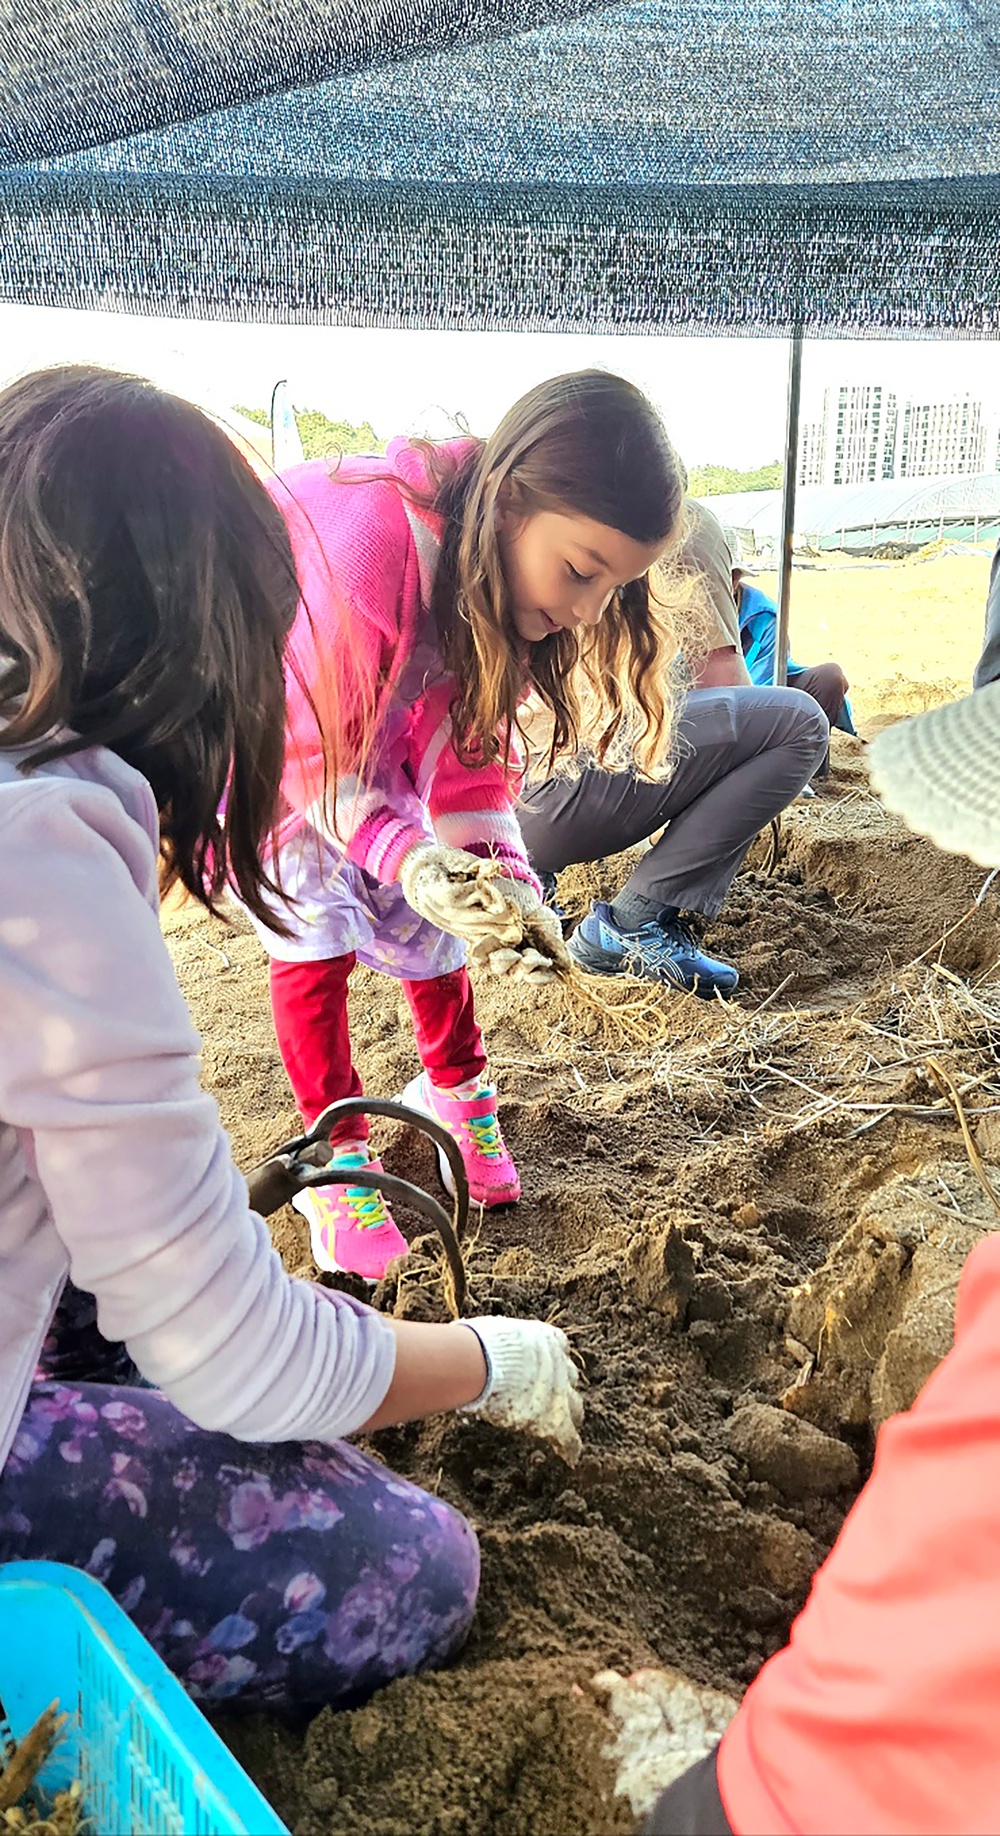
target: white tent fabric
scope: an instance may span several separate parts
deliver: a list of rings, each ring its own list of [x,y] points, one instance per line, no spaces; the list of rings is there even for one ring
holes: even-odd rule
[[[798,543],[819,542],[827,538],[890,529],[925,528],[944,520],[946,525],[1000,522],[1000,473],[985,474],[882,481],[866,485],[800,486],[796,497],[794,537]],[[703,500],[725,526],[750,534],[757,546],[775,546],[780,538],[782,496],[780,490],[718,495]]]

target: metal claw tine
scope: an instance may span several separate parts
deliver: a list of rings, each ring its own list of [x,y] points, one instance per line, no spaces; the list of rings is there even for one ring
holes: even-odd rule
[[[455,1305],[459,1318],[464,1311],[467,1298],[467,1275],[455,1226],[437,1199],[409,1181],[388,1173],[370,1168],[317,1168],[296,1162],[291,1170],[299,1187],[318,1187],[334,1185],[357,1187],[383,1192],[388,1197],[399,1200],[425,1216],[439,1233],[453,1280]]]
[[[460,1246],[466,1232],[470,1200],[467,1176],[457,1143],[438,1121],[399,1103],[386,1099],[359,1097],[339,1100],[324,1110],[310,1130],[279,1147],[247,1175],[251,1202],[260,1215],[268,1216],[305,1186],[337,1185],[379,1190],[406,1203],[428,1219],[440,1235],[451,1274],[457,1315],[461,1317],[467,1298],[467,1278]],[[455,1183],[454,1214],[450,1220],[440,1202],[421,1188],[394,1175],[362,1167],[346,1169],[312,1165],[300,1157],[320,1143],[328,1143],[334,1127],[354,1115],[376,1115],[403,1122],[428,1136],[446,1156]]]

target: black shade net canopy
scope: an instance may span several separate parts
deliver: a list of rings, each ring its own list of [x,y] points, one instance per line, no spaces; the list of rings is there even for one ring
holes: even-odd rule
[[[576,0],[13,0],[0,0],[0,300],[219,319],[431,328],[991,337],[1000,334],[1000,4],[945,0],[652,0],[600,6]]]

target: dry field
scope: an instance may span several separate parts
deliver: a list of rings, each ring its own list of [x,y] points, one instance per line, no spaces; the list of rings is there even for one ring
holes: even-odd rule
[[[869,1467],[877,1424],[910,1401],[948,1345],[954,1287],[967,1250],[996,1220],[933,1064],[953,1083],[988,1160],[1000,1157],[1000,911],[994,889],[975,905],[985,875],[911,837],[871,799],[858,744],[836,735],[833,774],[818,798],[785,817],[783,855],[773,872],[745,869],[711,940],[744,974],[739,1000],[726,1007],[661,994],[664,1025],[644,1051],[573,1030],[557,991],[520,999],[496,986],[480,990],[508,1136],[522,1170],[526,1197],[513,1212],[484,1220],[468,1259],[476,1306],[558,1318],[571,1333],[588,1382],[584,1459],[573,1472],[542,1447],[471,1420],[439,1420],[377,1437],[377,1452],[462,1507],[478,1526],[484,1559],[481,1607],[471,1643],[455,1671],[395,1684],[366,1707],[293,1734],[264,1723],[226,1731],[298,1836],[602,1836],[636,1827],[606,1752],[614,1727],[592,1678],[605,1669],[672,1664],[697,1681],[737,1694],[780,1642]],[[850,674],[861,730],[964,689],[977,654],[989,561],[982,556],[797,572],[793,618],[795,657],[806,663],[834,655]],[[296,1120],[272,1039],[261,950],[245,928],[228,931],[186,908],[167,917],[170,946],[205,1044],[205,1069],[244,1167],[295,1131]],[[362,971],[352,994],[356,1051],[371,1094],[393,1095],[413,1072],[413,1042],[393,984]],[[375,1302],[406,1317],[440,1317],[440,1258],[426,1236]],[[433,1188],[431,1157],[403,1128],[383,1127],[388,1167]],[[313,1275],[304,1225],[289,1210],[274,1219],[275,1238],[290,1268]],[[614,863],[564,875],[561,891],[572,908],[617,877]]]

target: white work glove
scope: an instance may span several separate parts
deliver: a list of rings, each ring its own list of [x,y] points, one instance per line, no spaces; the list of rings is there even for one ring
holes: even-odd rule
[[[402,892],[413,910],[439,928],[473,945],[490,937],[500,938],[504,944],[517,944],[524,933],[520,913],[501,889],[508,882],[488,870],[490,865],[467,851],[429,842],[416,845],[405,855],[399,875]]]
[[[531,887],[492,869],[490,864],[465,851],[427,842],[410,850],[404,859],[399,876],[404,897],[413,909],[439,928],[466,941],[474,964],[500,974],[536,982],[556,979],[555,963],[571,965],[558,922]]]
[[[482,939],[471,947],[470,955],[475,965],[488,967],[493,974],[507,976],[536,985],[558,979],[557,964],[566,970],[572,965],[563,937],[561,924],[555,914],[545,906],[533,888],[525,882],[504,876],[500,884],[508,900],[512,902],[520,913],[523,929],[520,947],[507,946],[499,935]]]
[[[579,1431],[583,1420],[583,1403],[578,1391],[579,1375],[570,1355],[567,1337],[559,1328],[543,1322],[487,1315],[459,1323],[477,1334],[489,1368],[486,1386],[479,1398],[464,1407],[464,1412],[478,1413],[498,1427],[527,1429],[553,1444],[569,1465],[576,1465],[583,1450]]]

